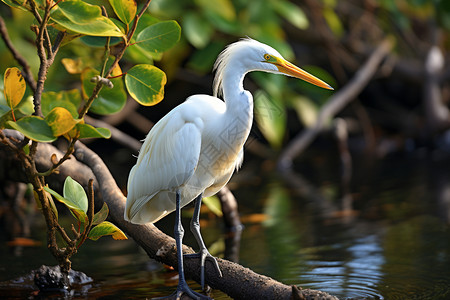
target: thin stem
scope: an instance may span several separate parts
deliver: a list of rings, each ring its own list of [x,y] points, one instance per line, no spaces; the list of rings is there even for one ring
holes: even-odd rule
[[[136,30],[137,26],[139,20],[150,4],[151,0],[147,0],[141,10],[136,16],[131,29],[128,33],[127,38],[126,36],[124,45],[121,50],[117,54],[113,63],[102,77],[108,78],[112,72],[116,67],[118,63],[122,58],[128,46],[130,41]],[[104,85],[99,81],[94,88],[93,92],[89,98],[86,102],[79,114],[80,119],[84,118],[92,103],[98,96],[100,92]],[[105,46],[105,54],[107,50],[109,53],[109,45]]]

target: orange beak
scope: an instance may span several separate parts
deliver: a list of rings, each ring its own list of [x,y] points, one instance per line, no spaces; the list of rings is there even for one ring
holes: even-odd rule
[[[298,78],[315,85],[329,90],[335,90],[330,85],[321,80],[305,71],[291,63],[283,59],[278,58],[277,57],[276,62],[270,62],[272,63],[277,67],[279,71],[287,75]]]

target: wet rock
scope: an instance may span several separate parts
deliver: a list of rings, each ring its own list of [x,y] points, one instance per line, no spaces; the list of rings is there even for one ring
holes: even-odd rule
[[[68,274],[64,274],[61,270],[59,266],[48,266],[42,265],[39,269],[32,271],[34,282],[41,292],[66,292],[72,289],[77,289],[83,287],[82,290],[88,289],[91,286],[86,286],[86,284],[93,282],[92,278],[83,273],[78,271],[70,270]]]

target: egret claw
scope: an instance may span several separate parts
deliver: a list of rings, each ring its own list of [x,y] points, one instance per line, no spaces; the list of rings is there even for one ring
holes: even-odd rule
[[[187,258],[200,258],[200,262],[201,272],[200,277],[201,275],[201,284],[202,290],[205,290],[205,263],[206,259],[210,260],[212,262],[215,269],[219,275],[219,277],[222,277],[222,273],[215,257],[210,254],[208,250],[205,248],[200,250],[198,253],[189,254],[185,254],[183,255]]]
[[[205,295],[203,295],[194,291],[190,289],[188,285],[187,285],[185,281],[184,284],[182,283],[179,284],[176,291],[170,295],[164,297],[152,298],[152,300],[171,299],[181,300],[181,297],[185,294],[189,296],[191,298],[197,300],[211,300],[211,298]]]

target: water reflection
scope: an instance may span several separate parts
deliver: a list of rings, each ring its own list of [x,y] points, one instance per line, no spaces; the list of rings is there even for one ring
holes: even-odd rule
[[[288,284],[322,290],[344,299],[450,299],[450,273],[449,180],[448,163],[394,158],[377,163],[355,162],[355,166],[364,166],[363,170],[355,168],[350,190],[353,200],[352,213],[343,213],[342,197],[338,166],[334,167],[326,160],[310,160],[313,166],[308,166],[308,160],[302,161],[302,169],[290,175],[290,182],[271,174],[255,183],[249,181],[250,176],[245,169],[232,179],[239,184],[233,191],[238,200],[244,228],[240,246],[232,252],[235,258],[239,248],[239,263],[258,272]],[[177,281],[176,273],[149,259],[145,253],[131,241],[116,241],[106,238],[96,242],[88,241],[74,258],[73,267],[93,278],[95,283],[86,296],[92,298],[146,298],[169,295]],[[7,246],[4,235],[0,235],[1,247],[0,281],[12,280],[43,264],[53,265],[54,261],[45,247],[25,248],[19,255]],[[223,231],[222,221],[209,214],[203,214],[202,233],[208,246],[213,246],[215,254],[222,256],[228,251],[223,247],[230,243]],[[25,285],[21,291],[12,283],[0,287],[0,295],[9,295],[17,299],[30,298],[34,287]],[[34,224],[31,236],[45,245],[45,224]],[[172,233],[173,221],[170,215],[158,224],[165,232]],[[213,290],[214,299],[229,299],[226,295]],[[196,245],[194,238],[187,232],[185,242],[190,245]],[[198,284],[189,283],[199,291]]]

